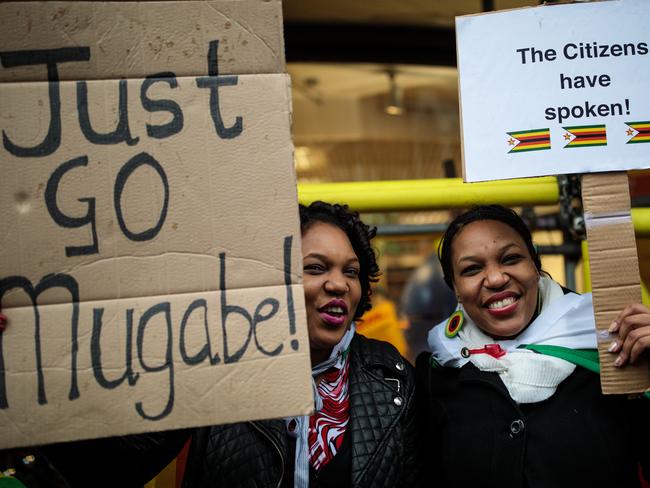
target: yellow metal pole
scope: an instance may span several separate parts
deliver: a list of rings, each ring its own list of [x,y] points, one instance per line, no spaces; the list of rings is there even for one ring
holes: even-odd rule
[[[315,200],[344,203],[356,210],[365,212],[457,208],[469,207],[476,204],[499,203],[508,206],[556,204],[560,195],[555,177],[541,177],[477,183],[463,183],[461,178],[442,179],[405,180],[311,184],[298,184],[298,196],[301,203],[308,204]]]
[[[316,200],[348,204],[352,209],[363,212],[425,210],[456,208],[465,208],[478,204],[498,203],[507,206],[543,205],[557,203],[560,196],[556,177],[540,177],[477,183],[463,183],[461,178],[330,183],[302,183],[298,185],[298,197],[301,204],[308,204]],[[633,208],[631,213],[636,234],[650,234],[650,208]]]

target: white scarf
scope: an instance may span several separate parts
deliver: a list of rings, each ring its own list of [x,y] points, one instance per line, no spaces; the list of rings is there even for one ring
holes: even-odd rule
[[[446,320],[434,327],[429,334],[428,343],[432,350],[432,356],[443,366],[460,368],[469,361],[482,371],[497,372],[512,398],[518,403],[532,403],[542,401],[553,395],[558,385],[574,371],[575,365],[559,358],[538,354],[526,349],[517,349],[521,345],[531,344],[559,346],[576,349],[593,349],[597,347],[591,294],[580,295],[572,293],[564,294],[562,288],[550,278],[540,277],[539,290],[541,301],[541,311],[534,321],[520,334],[515,339],[495,340],[484,333],[466,313],[462,328],[456,337],[449,339],[444,334]],[[473,354],[466,358],[461,356],[461,348],[478,349],[493,343],[499,344],[507,354],[497,359],[485,354]],[[460,304],[457,309],[463,309]]]
[[[301,416],[299,417],[289,417],[284,419],[287,427],[287,433],[296,440],[294,463],[294,488],[309,488],[309,445],[308,440],[309,416]],[[312,368],[312,385],[315,402],[315,411],[320,411],[323,406],[323,402],[314,379],[320,374],[332,368],[340,370],[344,366],[345,360],[345,353],[348,349],[355,333],[355,325],[353,322],[350,328],[345,334],[339,343],[333,348],[329,358],[325,361],[317,365]],[[293,420],[297,424],[294,430],[289,430],[289,425]]]

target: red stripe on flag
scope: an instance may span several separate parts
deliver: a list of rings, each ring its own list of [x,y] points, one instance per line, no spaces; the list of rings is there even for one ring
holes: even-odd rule
[[[550,135],[538,135],[536,136],[531,136],[521,137],[515,138],[522,142],[526,142],[530,140],[542,141],[546,140],[550,140]]]
[[[550,145],[550,141],[543,141],[539,142],[527,142],[518,144],[515,148],[515,149],[533,146]]]
[[[606,137],[603,133],[603,135],[597,136],[575,136],[577,137],[570,142],[574,142],[593,141],[597,141],[601,140],[606,141]]]

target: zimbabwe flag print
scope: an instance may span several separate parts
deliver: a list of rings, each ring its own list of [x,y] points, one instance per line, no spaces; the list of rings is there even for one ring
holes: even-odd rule
[[[644,121],[640,122],[626,122],[625,124],[629,126],[630,129],[627,130],[627,136],[634,136],[626,142],[627,144],[636,143],[646,143],[650,142],[650,121]]]
[[[576,126],[562,128],[567,132],[563,135],[565,140],[570,141],[563,147],[566,148],[586,147],[597,146],[603,146],[607,145],[606,127],[603,123],[602,125]]]
[[[551,148],[550,137],[550,128],[544,128],[542,129],[529,130],[523,131],[509,132],[507,133],[510,137],[508,141],[509,146],[513,146],[508,153],[516,153],[529,151],[546,150]]]

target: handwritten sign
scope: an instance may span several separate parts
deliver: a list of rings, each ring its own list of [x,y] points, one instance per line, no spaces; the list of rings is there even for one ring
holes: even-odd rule
[[[3,32],[0,77],[1,169],[0,302],[10,324],[0,336],[0,448],[307,413],[313,405],[302,286],[295,182],[290,135],[290,89],[282,52],[280,3],[244,1],[234,6],[232,2],[119,3],[115,12],[109,3],[7,3],[0,5]],[[132,60],[148,60],[122,71],[103,62],[101,58],[120,59],[127,51]],[[76,23],[75,34],[52,39],[47,33],[56,21],[68,27]],[[280,19],[250,31],[256,16]],[[148,26],[134,32],[132,25]]]
[[[597,172],[650,167],[646,142],[650,144],[650,103],[647,96],[647,88],[650,77],[650,35],[647,26],[650,21],[650,3],[627,0],[522,9],[483,15],[458,17],[456,26],[458,37],[458,61],[460,77],[464,179],[470,182],[558,174]],[[626,27],[612,30],[612,25]]]

